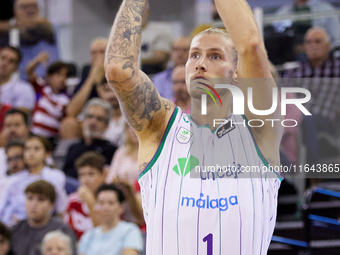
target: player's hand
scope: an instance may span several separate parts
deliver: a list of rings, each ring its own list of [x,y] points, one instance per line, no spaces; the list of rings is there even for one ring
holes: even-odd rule
[[[95,202],[95,197],[91,190],[88,188],[84,186],[80,186],[77,191],[82,202],[86,203],[87,205],[96,203]]]

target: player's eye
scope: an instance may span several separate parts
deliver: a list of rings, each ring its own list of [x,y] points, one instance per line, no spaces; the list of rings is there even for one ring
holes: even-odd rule
[[[192,53],[191,56],[193,58],[198,58],[199,57],[198,53]]]
[[[213,54],[212,57],[212,59],[217,59],[215,60],[220,59],[221,59],[221,55],[217,54]]]

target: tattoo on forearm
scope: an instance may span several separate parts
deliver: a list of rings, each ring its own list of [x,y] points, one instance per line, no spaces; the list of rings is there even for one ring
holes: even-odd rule
[[[151,124],[155,124],[154,116],[160,109],[170,110],[172,106],[171,103],[161,99],[155,87],[150,79],[144,73],[139,73],[138,62],[138,56],[141,44],[142,17],[147,0],[124,0],[115,20],[110,36],[109,42],[106,54],[106,63],[114,65],[124,72],[124,76],[110,77],[109,83],[113,85],[116,92],[122,105],[123,112],[129,123],[135,130],[140,131],[145,127]]]
[[[132,63],[138,59],[138,54],[140,46],[141,40],[142,21],[142,17],[146,0],[125,0],[116,20],[111,34],[108,48],[107,53],[107,60],[109,65],[113,60],[115,64],[123,63],[124,69],[129,68],[133,68]]]
[[[131,125],[134,128],[138,131],[141,131],[144,125],[145,121],[152,122],[153,117],[154,113],[160,110],[162,106],[162,104],[157,91],[153,85],[151,81],[147,81],[135,87],[132,91],[128,91],[121,86],[116,86],[116,91],[118,92],[120,99],[123,103],[124,112],[128,121]]]

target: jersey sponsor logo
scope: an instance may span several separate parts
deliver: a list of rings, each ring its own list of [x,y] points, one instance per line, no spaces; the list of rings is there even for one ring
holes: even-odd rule
[[[237,195],[227,197],[223,198],[211,199],[208,194],[205,199],[203,192],[202,194],[201,192],[200,197],[201,198],[196,199],[192,197],[182,197],[181,206],[184,207],[195,207],[203,209],[218,209],[221,211],[227,211],[229,207],[229,205],[232,206],[238,205],[238,200]]]
[[[217,134],[218,138],[222,138],[225,135],[235,129],[235,125],[230,122],[228,122],[225,124],[217,130]]]
[[[199,160],[195,157],[191,155],[190,156],[189,158],[179,158],[178,160],[178,164],[175,165],[172,169],[175,173],[179,175],[184,177],[192,171],[195,167],[199,165]]]
[[[181,127],[179,131],[178,130],[176,138],[181,144],[185,144],[188,143],[192,135],[192,133],[188,130],[182,127]]]

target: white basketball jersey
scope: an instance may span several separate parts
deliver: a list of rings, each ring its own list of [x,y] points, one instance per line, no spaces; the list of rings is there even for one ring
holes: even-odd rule
[[[199,127],[193,122],[177,106],[168,124],[163,138],[155,155],[138,179],[140,183],[144,215],[147,226],[147,234],[146,255],[252,255],[265,255],[269,246],[275,225],[278,189],[282,178],[274,172],[269,171],[265,173],[257,174],[246,170],[246,166],[254,166],[259,168],[268,165],[257,146],[248,127],[241,125],[222,124],[212,132],[209,127]],[[236,123],[244,122],[244,117],[232,115],[229,119]],[[222,170],[217,171],[216,161]]]

